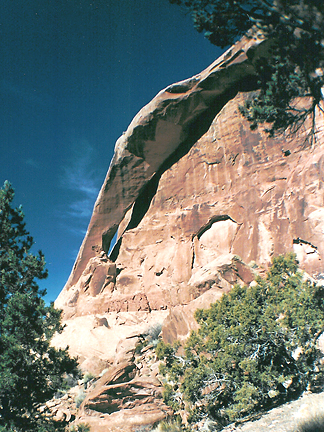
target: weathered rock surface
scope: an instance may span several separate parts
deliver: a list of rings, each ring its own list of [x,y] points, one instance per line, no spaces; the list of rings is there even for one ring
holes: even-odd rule
[[[40,405],[37,409],[38,413],[47,419],[51,419],[58,422],[64,422],[68,423],[72,421],[76,418],[78,410],[75,400],[80,390],[78,386],[74,386],[67,392],[63,394],[58,395],[51,400],[46,402],[44,405]]]
[[[254,78],[253,61],[266,50],[266,42],[251,38],[238,43],[202,73],[188,80],[173,85],[159,93],[134,119],[126,132],[116,143],[115,154],[95,205],[88,230],[69,280],[55,304],[63,309],[66,329],[53,340],[56,346],[69,345],[71,353],[79,356],[82,369],[98,374],[108,367],[108,372],[99,380],[95,391],[87,396],[82,409],[82,418],[91,423],[94,432],[114,430],[131,431],[139,425],[151,424],[167,416],[168,412],[161,399],[160,386],[150,368],[143,374],[134,364],[134,350],[137,343],[150,326],[162,323],[164,340],[171,342],[178,337],[185,339],[196,326],[193,315],[197,307],[207,307],[236,283],[249,284],[253,278],[252,266],[244,264],[254,262],[266,268],[274,255],[294,250],[303,269],[315,279],[323,277],[324,235],[324,139],[323,114],[318,112],[316,142],[311,146],[307,144],[307,125],[293,137],[270,139],[260,130],[252,132],[239,113],[238,106],[249,97]],[[129,368],[134,372],[135,376],[118,383],[111,375]],[[118,240],[108,255],[109,245],[118,228]]]
[[[67,345],[71,354],[78,357],[81,368],[84,373],[89,372],[97,376],[104,370],[115,364],[123,363],[127,361],[131,362],[133,358],[135,346],[139,339],[140,335],[145,334],[152,328],[157,325],[161,326],[168,314],[167,310],[160,311],[141,312],[113,312],[100,315],[89,314],[82,316],[78,316],[64,321],[65,328],[62,334],[57,334],[53,339],[54,346],[65,348]]]
[[[252,39],[240,42],[199,75],[171,86],[161,92],[146,106],[135,117],[127,130],[116,143],[115,153],[102,188],[97,199],[86,236],[66,287],[68,288],[77,282],[88,263],[90,258],[95,256],[97,251],[103,249],[107,252],[111,241],[120,223],[138,198],[143,199],[144,188],[157,172],[159,177],[168,167],[164,165],[172,154],[175,160],[180,158],[208,128],[212,120],[228,100],[232,98],[240,88],[249,87],[250,79],[254,74],[253,61],[255,49],[262,41]],[[153,189],[158,178],[148,187]],[[144,207],[147,203],[141,202]]]
[[[79,423],[86,423],[92,425],[92,430],[106,432],[120,430],[127,432],[132,431],[137,427],[141,427],[154,424],[172,415],[172,410],[162,402],[162,387],[160,382],[157,377],[158,373],[158,364],[155,354],[150,346],[147,346],[142,352],[136,355],[133,349],[131,358],[120,363],[116,360],[114,364],[107,371],[95,384],[92,391],[88,392],[87,396],[81,406],[77,421]]]
[[[188,303],[199,294],[199,279],[211,270],[212,262],[222,256],[231,253],[240,256],[244,262],[254,261],[266,266],[274,254],[295,250],[302,266],[311,276],[318,277],[322,273],[323,239],[323,148],[321,144],[322,134],[313,148],[304,148],[305,135],[290,141],[270,140],[260,132],[251,132],[240,116],[237,106],[243,101],[243,95],[238,95],[224,107],[214,120],[207,133],[176,163],[163,173],[153,191],[149,191],[152,181],[126,216],[128,223],[110,256],[113,261],[102,265],[102,254],[90,260],[77,283],[64,289],[56,303],[64,309],[67,316],[91,312],[100,313],[115,310],[131,311],[164,309]],[[138,216],[146,201],[150,201],[146,211]]]
[[[323,234],[323,115],[319,112],[317,140],[313,147],[306,146],[307,130],[291,138],[270,139],[260,131],[252,132],[237,108],[249,94],[237,93],[253,75],[253,56],[264,47],[260,41],[252,40],[241,42],[203,72],[190,80],[171,86],[160,93],[135,118],[127,131],[116,144],[115,155],[96,203],[87,234],[68,283],[55,303],[64,310],[66,317],[88,313],[104,313],[112,311],[147,311],[169,308],[181,304],[187,304],[197,296],[198,279],[210,268],[212,262],[225,254],[236,254],[245,262],[255,261],[266,266],[274,255],[295,249],[303,268],[314,277],[321,275],[324,249]],[[119,238],[108,259],[106,255],[110,241],[117,228]]]

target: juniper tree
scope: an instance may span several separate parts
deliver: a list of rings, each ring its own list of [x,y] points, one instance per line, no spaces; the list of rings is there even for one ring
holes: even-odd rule
[[[260,123],[267,123],[266,129],[271,136],[285,131],[294,132],[303,125],[308,116],[312,119],[311,136],[314,137],[315,127],[315,118],[317,110],[323,110],[324,60],[324,2],[320,0],[169,0],[170,2],[181,6],[190,12],[196,29],[204,34],[211,43],[223,48],[232,44],[253,28],[253,34],[259,33],[262,37],[271,41],[267,54],[254,65],[258,76],[254,85],[260,91],[241,108],[241,112],[251,123],[251,128],[255,129]]]
[[[51,399],[64,380],[64,375],[68,373],[77,374],[77,365],[76,360],[70,358],[67,350],[56,349],[50,345],[51,338],[55,332],[62,329],[60,322],[61,311],[55,309],[53,305],[47,306],[43,298],[46,292],[39,289],[36,279],[43,279],[47,277],[44,256],[40,250],[35,256],[31,251],[34,241],[27,231],[22,207],[13,208],[14,191],[10,183],[6,181],[0,192],[0,429],[17,431],[40,430],[36,419],[37,405]]]
[[[204,418],[208,418],[223,425],[264,409],[297,397],[308,388],[323,388],[323,366],[321,362],[322,355],[317,346],[318,337],[324,330],[324,287],[303,279],[302,273],[298,271],[295,254],[275,257],[266,278],[257,277],[255,283],[248,287],[237,285],[207,310],[198,310],[195,314],[200,330],[192,332],[184,347],[185,355],[177,355],[177,346],[173,347],[160,342],[156,349],[158,357],[164,360],[160,369],[166,378],[164,399],[175,410],[190,408],[192,422],[195,423]]]

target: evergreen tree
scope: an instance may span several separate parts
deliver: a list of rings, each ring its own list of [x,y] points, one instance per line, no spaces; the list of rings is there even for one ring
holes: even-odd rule
[[[223,425],[264,409],[284,402],[298,396],[308,388],[323,388],[323,367],[321,363],[322,353],[318,350],[317,341],[324,328],[324,288],[303,280],[302,273],[298,271],[296,259],[294,253],[274,258],[273,263],[265,279],[258,277],[255,283],[248,287],[236,286],[208,309],[197,311],[195,315],[200,327],[198,331],[192,333],[185,346],[185,356],[177,355],[177,346],[173,347],[162,342],[157,346],[157,354],[160,359],[165,359],[160,371],[167,377],[164,394],[165,401],[175,410],[191,407],[191,422],[197,422],[204,418],[208,418]]]
[[[53,305],[46,306],[42,297],[47,293],[39,288],[35,280],[48,277],[43,254],[39,251],[36,256],[31,253],[33,239],[26,230],[22,208],[12,208],[14,191],[10,183],[6,181],[0,192],[0,429],[17,431],[42,430],[35,416],[37,405],[50,399],[63,383],[65,374],[77,374],[77,361],[69,357],[67,350],[57,350],[49,344],[54,332],[63,330],[60,323],[61,311],[55,309]]]
[[[257,33],[271,42],[266,56],[254,64],[258,75],[254,86],[260,91],[241,108],[241,112],[251,123],[251,128],[255,129],[260,123],[267,123],[266,129],[271,136],[285,131],[294,132],[303,125],[308,116],[312,118],[311,137],[315,136],[315,119],[317,110],[323,110],[324,60],[324,2],[320,0],[168,0],[172,3],[178,4],[190,12],[197,30],[204,33],[210,42],[221,47],[231,45],[253,27],[253,35]]]

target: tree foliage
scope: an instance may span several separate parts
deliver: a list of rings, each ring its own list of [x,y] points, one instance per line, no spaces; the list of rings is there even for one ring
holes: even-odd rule
[[[324,328],[324,288],[303,279],[302,273],[298,271],[297,263],[294,253],[274,258],[272,265],[265,279],[259,277],[248,287],[237,285],[207,310],[197,310],[195,316],[200,326],[198,331],[192,333],[184,347],[185,355],[177,355],[177,348],[162,342],[157,346],[157,356],[164,361],[160,371],[166,378],[164,397],[174,410],[190,407],[191,421],[196,422],[207,418],[222,425],[283,402],[298,396],[308,388],[321,388],[323,384],[323,369],[320,361],[322,355],[317,346],[317,340]]]
[[[77,374],[77,364],[75,359],[71,359],[66,350],[57,350],[49,344],[54,332],[63,330],[60,323],[61,311],[55,309],[53,305],[46,306],[43,298],[45,291],[40,290],[35,279],[46,279],[45,260],[41,251],[36,256],[31,253],[33,239],[26,230],[22,208],[12,208],[14,191],[9,182],[6,182],[0,192],[0,427],[13,431],[43,430],[36,418],[36,411],[37,405],[50,399],[63,383],[65,374],[70,373]]]
[[[233,43],[253,28],[253,34],[258,33],[272,42],[266,57],[260,59],[255,66],[258,77],[256,84],[260,91],[240,109],[242,113],[251,123],[251,128],[255,129],[259,124],[264,123],[268,125],[266,129],[271,136],[285,131],[294,132],[303,125],[307,117],[312,117],[312,137],[315,132],[315,123],[316,109],[323,110],[322,100],[323,96],[322,90],[324,83],[324,2],[320,0],[168,0],[172,3],[178,4],[190,12],[196,29],[204,34],[211,43],[221,47],[225,47]]]

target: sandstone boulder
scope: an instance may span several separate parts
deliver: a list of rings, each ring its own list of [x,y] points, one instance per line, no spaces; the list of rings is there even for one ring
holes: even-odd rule
[[[151,362],[147,362],[147,357],[143,356],[137,358],[137,364],[134,363],[135,359],[135,353],[133,349],[133,359],[119,363],[117,362],[95,383],[95,387],[88,394],[80,408],[77,422],[85,422],[89,424],[93,430],[100,432],[120,430],[127,431],[133,431],[137,428],[154,424],[166,418],[172,414],[170,408],[163,403],[161,382],[156,377],[155,369]],[[150,351],[151,357],[153,357],[152,351]]]

